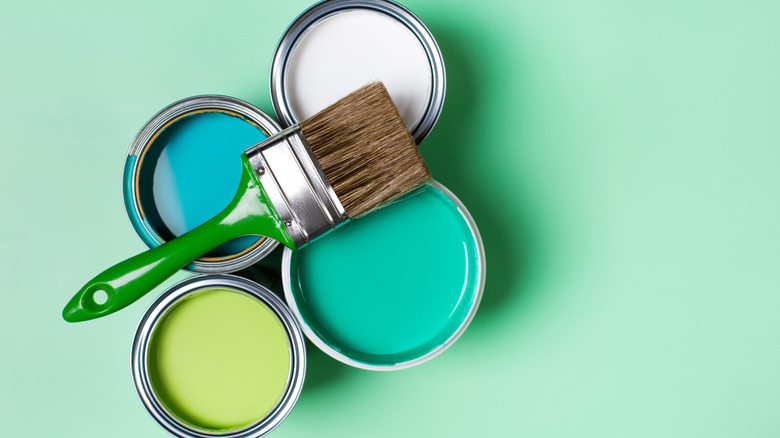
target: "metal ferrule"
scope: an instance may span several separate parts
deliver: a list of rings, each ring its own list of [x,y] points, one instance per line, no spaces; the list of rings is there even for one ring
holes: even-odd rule
[[[299,248],[347,219],[346,212],[312,152],[298,125],[294,125],[278,134],[246,150],[247,157],[267,195],[283,222],[295,245]]]

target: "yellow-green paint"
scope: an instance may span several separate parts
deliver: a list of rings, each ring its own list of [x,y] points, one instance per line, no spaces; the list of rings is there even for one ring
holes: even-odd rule
[[[213,288],[196,292],[176,303],[160,321],[154,331],[149,346],[147,363],[152,386],[157,397],[168,410],[181,421],[201,429],[220,431],[241,429],[265,417],[279,401],[287,385],[290,364],[289,341],[281,322],[274,312],[263,303],[238,291],[222,288]]]

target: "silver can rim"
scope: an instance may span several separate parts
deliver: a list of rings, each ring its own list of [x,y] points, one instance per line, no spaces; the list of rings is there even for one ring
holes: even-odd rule
[[[293,292],[291,271],[293,251],[286,247],[283,253],[281,273],[286,302],[305,335],[314,345],[331,357],[345,364],[361,369],[377,371],[388,371],[404,369],[418,365],[428,361],[441,354],[453,344],[466,330],[475,316],[482,298],[486,279],[486,265],[484,245],[475,221],[463,203],[448,189],[436,180],[425,183],[439,190],[452,200],[468,225],[478,252],[478,266],[477,283],[469,312],[456,330],[445,342],[423,355],[408,361],[391,364],[374,364],[357,361],[347,356],[324,342],[314,330],[307,323],[298,308],[298,303]]]
[[[298,400],[305,379],[306,359],[305,341],[301,330],[294,317],[285,304],[272,292],[263,286],[241,277],[223,274],[224,275],[202,275],[189,278],[174,285],[160,296],[149,308],[139,323],[134,338],[131,361],[134,386],[143,405],[157,423],[173,435],[182,438],[259,438],[272,431],[286,418]],[[198,429],[179,420],[165,408],[155,394],[150,381],[147,367],[148,347],[151,336],[157,324],[176,303],[183,298],[202,289],[214,287],[223,287],[235,290],[257,300],[272,309],[282,323],[287,334],[290,347],[290,368],[284,393],[275,407],[267,415],[250,426],[235,431],[219,432]]]
[[[139,157],[159,132],[171,122],[190,113],[213,110],[233,112],[245,118],[260,128],[268,138],[281,131],[279,124],[258,108],[240,99],[222,95],[199,95],[182,99],[167,106],[149,119],[135,137],[128,151],[123,172],[123,194],[126,214],[134,230],[147,247],[153,248],[166,242],[144,217],[137,194],[137,176],[141,162],[137,159],[131,162],[131,156]],[[247,268],[265,257],[278,246],[278,241],[267,238],[254,248],[239,255],[226,257],[221,260],[196,260],[183,269],[206,274],[215,274],[232,272]]]
[[[431,67],[432,81],[431,94],[422,118],[410,131],[417,144],[421,144],[431,131],[441,115],[446,92],[446,74],[443,58],[438,44],[430,31],[422,21],[407,8],[391,0],[323,0],[304,11],[289,25],[278,43],[271,66],[270,77],[271,98],[275,113],[282,126],[286,128],[301,121],[296,119],[292,109],[286,86],[286,72],[291,53],[310,26],[326,18],[341,12],[357,9],[366,9],[383,13],[399,21],[415,34],[425,50]]]

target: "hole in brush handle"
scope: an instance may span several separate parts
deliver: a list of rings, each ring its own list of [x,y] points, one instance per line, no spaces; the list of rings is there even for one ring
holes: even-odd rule
[[[92,295],[92,300],[96,303],[94,304],[101,305],[106,304],[108,300],[108,296],[107,292],[101,289],[94,291]]]
[[[92,285],[82,294],[81,301],[82,308],[92,313],[98,314],[108,310],[114,298],[116,292],[113,287],[106,283],[97,283]]]

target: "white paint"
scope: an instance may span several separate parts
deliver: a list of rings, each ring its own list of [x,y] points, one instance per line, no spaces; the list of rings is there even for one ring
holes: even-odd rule
[[[430,98],[432,86],[432,69],[423,45],[412,31],[399,21],[381,12],[362,9],[355,9],[332,15],[310,26],[291,53],[286,73],[287,89],[292,111],[298,121],[305,120],[349,93],[372,81],[382,81],[388,90],[408,128],[412,130],[421,121]]]

